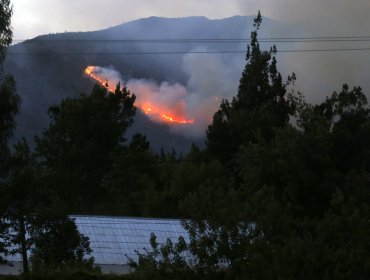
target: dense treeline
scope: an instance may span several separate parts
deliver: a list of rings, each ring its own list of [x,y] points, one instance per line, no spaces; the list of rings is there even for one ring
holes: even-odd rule
[[[335,92],[320,104],[314,105],[306,103],[301,95],[289,89],[296,77],[293,73],[284,84],[276,68],[275,46],[268,51],[261,51],[257,39],[257,32],[262,20],[259,14],[255,20],[256,31],[252,33],[247,53],[247,63],[241,78],[238,94],[231,102],[224,100],[207,131],[207,150],[202,154],[216,158],[223,171],[214,177],[204,177],[191,192],[182,199],[180,205],[192,219],[184,224],[190,234],[190,242],[175,245],[170,242],[164,246],[154,244],[152,253],[142,255],[135,265],[139,274],[149,277],[187,279],[361,279],[368,279],[370,275],[370,190],[369,186],[370,164],[370,112],[365,95],[359,87],[351,89],[345,84],[340,92]],[[212,169],[210,162],[204,161],[207,169]]]
[[[82,94],[78,98],[66,99],[59,105],[50,108],[51,125],[37,138],[35,150],[31,150],[24,139],[11,150],[5,145],[14,127],[14,117],[18,109],[18,100],[12,85],[0,90],[0,96],[11,96],[0,102],[0,106],[10,106],[5,119],[0,112],[1,178],[0,185],[1,197],[0,252],[6,252],[6,242],[21,244],[19,254],[33,246],[33,267],[39,269],[59,269],[63,265],[91,270],[91,261],[84,261],[83,255],[90,252],[87,239],[79,234],[71,221],[65,217],[69,214],[94,214],[186,218],[185,227],[189,231],[190,243],[179,238],[179,243],[158,246],[153,235],[151,242],[154,250],[140,256],[138,263],[131,263],[136,269],[135,279],[295,279],[369,279],[370,273],[370,110],[361,88],[344,85],[340,92],[335,92],[319,105],[306,104],[302,95],[294,90],[294,72],[285,83],[277,69],[276,46],[266,51],[260,49],[257,34],[263,19],[258,13],[247,51],[246,65],[241,77],[238,93],[231,101],[223,100],[206,133],[206,150],[201,150],[194,145],[188,155],[180,156],[174,152],[157,154],[153,153],[145,136],[139,134],[130,139],[125,139],[125,131],[133,123],[135,95],[118,84],[114,94],[96,85],[90,95]],[[54,254],[47,244],[52,244],[68,254],[62,256]],[[6,235],[11,227],[19,233],[14,237]],[[59,242],[64,237],[75,242]]]
[[[74,272],[61,272],[57,273],[53,272],[45,273],[33,273],[26,275],[0,275],[0,280],[67,280],[71,279],[76,280],[140,280],[136,276],[130,275],[121,275],[121,276],[110,274],[106,274],[106,275],[87,272],[76,271]]]

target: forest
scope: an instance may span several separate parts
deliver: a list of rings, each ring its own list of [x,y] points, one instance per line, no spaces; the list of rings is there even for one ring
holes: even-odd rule
[[[68,214],[79,214],[146,217],[181,218],[190,238],[189,243],[180,238],[178,243],[159,246],[152,235],[152,250],[139,256],[139,261],[131,263],[136,272],[121,279],[370,279],[370,111],[366,96],[360,87],[351,87],[345,84],[319,104],[309,104],[294,86],[297,76],[293,73],[284,80],[277,67],[277,47],[261,50],[258,40],[258,34],[263,19],[259,12],[254,21],[254,27],[246,53],[246,64],[241,76],[238,91],[232,100],[223,100],[206,132],[206,141],[204,150],[194,145],[188,154],[178,154],[174,151],[154,153],[145,135],[137,134],[131,139],[125,139],[125,132],[132,125],[135,112],[135,93],[118,84],[114,93],[97,84],[90,93],[67,99],[49,109],[50,124],[41,135],[35,136],[35,147],[31,148],[25,139],[12,146],[8,143],[16,127],[16,118],[21,101],[16,92],[16,83],[10,74],[0,73],[0,254],[22,254],[25,274],[34,273],[52,272],[81,271],[81,279],[105,279],[93,266],[93,260],[85,257],[90,251],[88,239],[80,234]],[[0,17],[0,66],[13,37],[9,25],[12,12],[9,0],[1,0]],[[9,244],[17,244],[19,249],[7,250]],[[32,255],[29,261],[26,253],[31,247]]]

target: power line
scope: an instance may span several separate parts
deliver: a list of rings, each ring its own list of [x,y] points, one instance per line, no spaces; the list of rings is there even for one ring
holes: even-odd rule
[[[42,56],[71,56],[94,55],[100,56],[111,55],[166,55],[189,54],[242,54],[246,53],[246,50],[226,50],[222,51],[169,51],[147,52],[75,52],[77,53],[70,52],[58,52],[54,53],[38,52],[8,52],[7,55],[14,56],[25,56],[29,55]],[[348,52],[369,51],[370,47],[364,47],[362,48],[338,48],[316,49],[296,49],[278,50],[278,53],[298,53],[321,52]]]
[[[132,39],[106,39],[102,38],[98,39],[40,39],[36,38],[31,40],[25,39],[17,39],[13,41],[16,42],[37,43],[43,42],[54,43],[68,42],[75,43],[90,43],[94,42],[99,43],[165,43],[239,43],[248,42],[251,40],[248,38],[172,38],[174,39],[169,38],[147,39],[140,38]],[[370,41],[370,35],[365,36],[332,36],[310,37],[265,37],[259,38],[259,42],[339,42],[337,41],[346,42],[356,42],[360,41],[366,42]]]
[[[239,38],[177,38],[173,39],[163,38],[157,39],[36,39],[24,41],[26,45],[44,43],[52,44],[53,43],[76,47],[82,44],[98,45],[115,44],[181,44],[211,44],[220,43],[225,44],[248,43],[251,39]],[[216,50],[194,51],[135,51],[87,52],[68,52],[64,51],[60,52],[34,52],[30,51],[8,52],[9,55],[32,55],[53,56],[57,55],[70,56],[93,55],[172,55],[189,53],[192,54],[239,54],[247,52],[244,50]],[[267,37],[259,38],[259,42],[278,43],[307,43],[352,42],[370,42],[370,36],[323,36],[321,37]],[[315,52],[338,52],[369,51],[370,47],[366,46],[362,47],[323,48],[311,49],[287,49],[279,50],[278,53]]]

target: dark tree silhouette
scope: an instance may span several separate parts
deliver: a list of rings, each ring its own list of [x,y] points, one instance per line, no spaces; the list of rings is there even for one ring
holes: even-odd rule
[[[257,38],[257,34],[262,22],[262,18],[260,12],[254,20],[255,29],[251,34],[251,40],[247,50],[246,59],[247,63],[242,74],[237,95],[230,103],[228,100],[223,100],[219,109],[213,117],[213,121],[207,130],[207,147],[211,153],[224,162],[227,162],[238,150],[242,146],[248,146],[249,144],[257,141],[257,137],[261,136],[267,140],[272,140],[274,128],[283,127],[289,122],[289,115],[293,113],[293,106],[292,102],[288,97],[286,88],[288,83],[283,83],[281,75],[277,70],[277,62],[275,57],[277,50],[274,45],[269,51],[262,51]]]

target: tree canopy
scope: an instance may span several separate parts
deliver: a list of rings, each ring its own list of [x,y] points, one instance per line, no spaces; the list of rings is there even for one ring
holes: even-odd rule
[[[1,0],[0,3],[0,194],[3,194],[4,184],[4,180],[6,180],[9,175],[9,162],[10,152],[8,146],[8,140],[12,135],[15,128],[15,117],[19,110],[20,102],[20,98],[16,93],[16,85],[14,79],[11,75],[4,75],[3,70],[3,65],[5,57],[6,49],[12,42],[12,31],[10,25],[11,22],[12,8],[11,4],[9,0]],[[6,207],[3,196],[0,196],[0,253],[6,253],[9,240],[8,232],[9,226],[2,218],[2,214],[6,211]],[[0,261],[2,261],[1,256]]]
[[[251,34],[251,39],[246,56],[246,64],[241,77],[238,92],[231,102],[227,100],[223,100],[219,109],[214,115],[213,121],[209,126],[207,130],[207,147],[211,154],[215,155],[219,159],[224,162],[228,161],[241,147],[245,147],[257,141],[257,137],[262,137],[267,140],[271,140],[274,134],[274,128],[280,128],[285,126],[289,123],[289,118],[294,112],[294,100],[287,94],[287,86],[291,81],[295,79],[295,75],[290,76],[287,82],[283,83],[281,74],[277,71],[277,63],[276,56],[277,50],[274,45],[269,51],[261,50],[257,39],[262,20],[260,12],[254,21],[255,30]]]
[[[105,195],[105,191],[103,187],[104,177],[111,169],[114,156],[120,145],[125,142],[124,134],[127,128],[131,125],[133,116],[135,112],[134,104],[135,96],[131,96],[129,91],[124,87],[117,86],[115,93],[108,92],[106,88],[96,85],[93,89],[91,95],[82,94],[77,98],[63,100],[61,104],[50,108],[49,113],[52,121],[48,129],[46,129],[42,137],[36,137],[37,151],[42,162],[50,175],[49,184],[55,187],[62,201],[69,201],[69,211],[84,212],[93,212],[96,206],[96,200]]]
[[[5,54],[6,48],[7,47],[12,44],[12,35],[13,35],[11,27],[11,17],[13,13],[13,7],[10,0],[0,0],[0,66],[3,64],[5,58]],[[0,68],[0,71],[2,71],[2,67],[1,67]]]
[[[134,264],[140,273],[153,277],[169,279],[175,275],[177,279],[199,278],[204,279],[367,279],[370,275],[369,257],[370,247],[369,239],[370,199],[369,179],[370,117],[366,97],[359,87],[350,88],[345,84],[340,92],[335,92],[320,104],[312,105],[305,102],[301,96],[288,92],[287,84],[295,80],[295,74],[288,78],[288,83],[282,83],[282,77],[277,71],[276,48],[272,47],[269,51],[261,51],[257,39],[257,31],[261,24],[261,14],[255,20],[256,30],[252,33],[250,46],[247,51],[247,63],[241,77],[238,94],[231,102],[223,101],[207,131],[207,153],[219,159],[226,170],[222,180],[212,182],[209,177],[203,178],[181,202],[189,219],[183,221],[189,235],[189,242],[179,241],[178,246],[169,242],[161,246],[154,244],[153,250],[139,257],[139,262]]]
[[[11,18],[13,11],[10,0],[1,0],[0,3],[0,176],[1,174],[1,167],[4,163],[4,157],[6,157],[7,149],[7,141],[12,134],[15,127],[15,117],[19,111],[20,102],[20,98],[16,93],[16,85],[14,79],[11,75],[4,75],[3,70],[3,65],[7,47],[11,45],[12,41]]]

